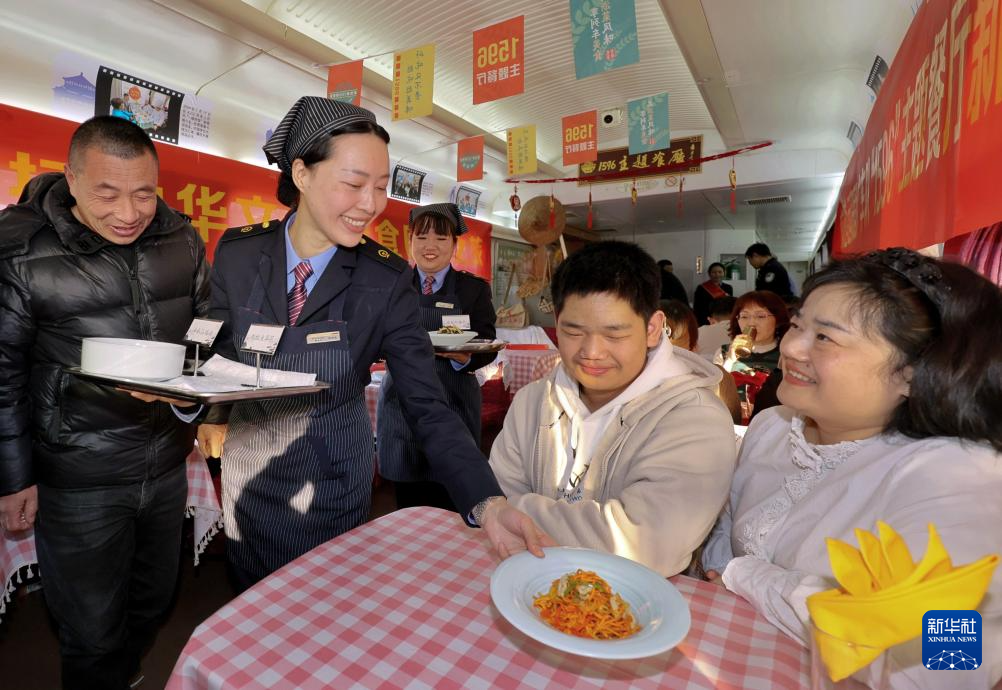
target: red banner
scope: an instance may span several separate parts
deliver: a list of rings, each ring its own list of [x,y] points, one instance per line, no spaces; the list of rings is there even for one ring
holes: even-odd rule
[[[469,217],[463,217],[469,231],[459,238],[456,255],[452,263],[456,268],[475,274],[490,282],[492,278],[491,261],[491,234],[492,226],[488,223]],[[365,234],[405,258],[410,259],[409,241],[410,243],[409,214],[414,205],[390,198],[383,213],[373,221]]]
[[[1002,203],[996,171],[998,154],[1002,151],[1002,7],[997,0],[928,0],[920,6],[881,87],[861,141],[848,165],[839,199],[834,252],[843,254],[896,245],[921,248],[1002,220]]]
[[[172,207],[192,217],[192,223],[200,232],[211,257],[219,236],[229,228],[283,217],[288,210],[274,198],[279,172],[170,145],[155,143],[160,160],[158,194]],[[3,124],[4,135],[0,141],[0,205],[16,203],[25,183],[36,174],[63,169],[70,138],[78,123],[0,104],[0,120]]]
[[[158,194],[172,207],[189,215],[205,241],[211,259],[219,237],[226,229],[283,217],[288,210],[274,198],[279,172],[170,145],[155,144],[160,160]],[[77,127],[77,123],[0,104],[0,120],[5,134],[0,140],[0,207],[15,203],[27,181],[39,173],[63,170],[70,137]],[[491,224],[467,217],[465,221],[470,231],[460,238],[454,265],[491,280]],[[405,257],[409,257],[408,215],[412,205],[390,199],[384,213],[373,221],[367,234]]]
[[[480,135],[458,141],[457,160],[457,182],[482,180],[483,174],[484,135]]]
[[[594,110],[569,116],[562,117],[562,136],[563,166],[568,166],[596,161],[598,157],[597,140],[597,111]]]
[[[524,92],[524,15],[475,31],[473,35],[473,103],[478,104],[491,101]]]
[[[327,97],[333,100],[351,103],[360,107],[363,75],[363,64],[361,60],[349,62],[329,67],[327,86]]]

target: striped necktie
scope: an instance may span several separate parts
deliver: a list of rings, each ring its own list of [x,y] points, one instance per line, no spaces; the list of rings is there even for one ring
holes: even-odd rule
[[[295,325],[298,318],[307,299],[307,293],[305,285],[306,280],[314,273],[311,264],[307,261],[302,261],[294,267],[294,275],[295,283],[288,296],[289,325]]]
[[[429,295],[433,293],[433,288],[435,276],[431,274],[425,276],[423,283],[423,288],[422,293],[425,295]]]

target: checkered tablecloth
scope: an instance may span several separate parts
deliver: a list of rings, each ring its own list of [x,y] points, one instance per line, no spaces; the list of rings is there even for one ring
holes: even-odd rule
[[[186,505],[186,514],[194,519],[194,564],[199,564],[199,556],[210,540],[222,526],[222,512],[205,459],[196,447],[187,458],[186,468],[188,483],[188,493]],[[37,559],[33,529],[14,534],[0,531],[0,617],[4,613],[12,592],[22,581],[22,568],[29,568],[23,574],[30,577],[32,568],[37,564]]]
[[[377,406],[381,384],[373,382],[366,386],[364,391],[366,404],[374,434],[377,427]]]
[[[747,602],[718,586],[684,577],[671,579],[690,604],[693,624],[686,640],[672,651],[647,659],[616,662],[594,660],[557,652],[523,635],[503,619],[490,602],[489,581],[494,564],[481,531],[467,528],[456,514],[431,508],[409,508],[370,522],[309,552],[227,604],[196,629],[179,658],[167,687],[173,690],[372,688],[687,688],[767,690],[808,686],[808,653],[757,614]]]
[[[510,395],[514,396],[517,391],[529,383],[545,376],[559,363],[559,352],[555,350],[514,350],[508,349],[503,374],[505,385]]]

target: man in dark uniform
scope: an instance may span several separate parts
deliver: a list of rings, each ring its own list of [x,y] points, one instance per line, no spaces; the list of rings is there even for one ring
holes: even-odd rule
[[[207,313],[210,281],[204,246],[196,230],[157,198],[158,163],[156,149],[142,129],[124,119],[105,115],[84,122],[72,136],[65,175],[52,173],[32,179],[24,202],[0,212],[0,440],[0,528],[12,533],[29,528],[38,514],[35,535],[46,603],[58,626],[63,687],[123,690],[137,670],[144,647],[151,643],[175,588],[186,493],[185,459],[191,448],[195,430],[180,421],[164,403],[147,404],[119,391],[71,376],[63,368],[80,364],[82,338],[96,336],[180,342],[194,317]]]
[[[661,285],[660,300],[668,300],[675,299],[687,305],[689,304],[688,294],[682,282],[674,275],[672,262],[666,259],[656,262],[660,270]]]
[[[745,255],[753,267],[757,269],[756,284],[755,289],[759,291],[766,290],[777,294],[786,301],[794,296],[793,284],[786,269],[772,254],[768,246],[763,243],[755,243],[747,249]]]
[[[450,263],[456,252],[459,237],[467,232],[466,224],[455,203],[438,203],[412,209],[409,216],[410,234],[410,254],[415,263],[414,286],[419,294],[422,327],[432,333],[447,324],[458,325],[462,330],[475,332],[478,338],[491,340],[495,338],[496,313],[491,300],[490,286],[486,281],[472,274],[454,269]],[[441,483],[430,481],[429,463],[414,442],[414,436],[403,415],[391,374],[384,376],[379,402],[377,439],[380,475],[394,482],[398,508],[425,505],[457,510]],[[438,352],[436,356],[435,369],[446,395],[447,404],[462,420],[479,447],[481,433],[481,391],[474,371],[493,362],[497,353],[478,353]]]

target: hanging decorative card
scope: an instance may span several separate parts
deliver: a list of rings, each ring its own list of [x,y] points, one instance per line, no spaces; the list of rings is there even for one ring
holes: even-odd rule
[[[562,118],[563,142],[563,165],[568,166],[597,160],[597,111],[593,110]]]
[[[483,174],[484,135],[461,139],[458,143],[457,158],[457,171],[456,178],[457,182],[482,180]]]
[[[646,153],[668,148],[670,144],[669,117],[669,94],[667,92],[634,100],[628,101],[629,144],[628,149],[630,154]]]
[[[394,72],[392,92],[392,119],[395,121],[431,115],[433,110],[433,95],[435,44],[428,44],[423,46],[394,54]]]
[[[464,215],[472,217],[476,216],[480,197],[482,192],[479,190],[463,185],[458,185],[454,191],[453,199],[460,212]]]
[[[353,104],[357,106],[361,106],[361,99],[363,72],[363,60],[357,60],[329,67],[326,94],[329,99]]]
[[[537,169],[536,146],[536,125],[527,125],[513,128],[507,130],[507,148],[508,176],[536,173]]]
[[[478,104],[524,93],[524,14],[478,30],[473,33],[473,103]]]
[[[399,165],[394,168],[390,193],[392,197],[420,204],[422,195],[422,187],[427,173],[422,171]]]
[[[101,65],[98,71],[95,88],[94,115],[112,115],[129,120],[142,128],[152,139],[177,144],[181,120],[181,110],[185,94]]]
[[[639,62],[639,47],[634,0],[570,0],[569,4],[576,77],[580,79],[610,70]]]

